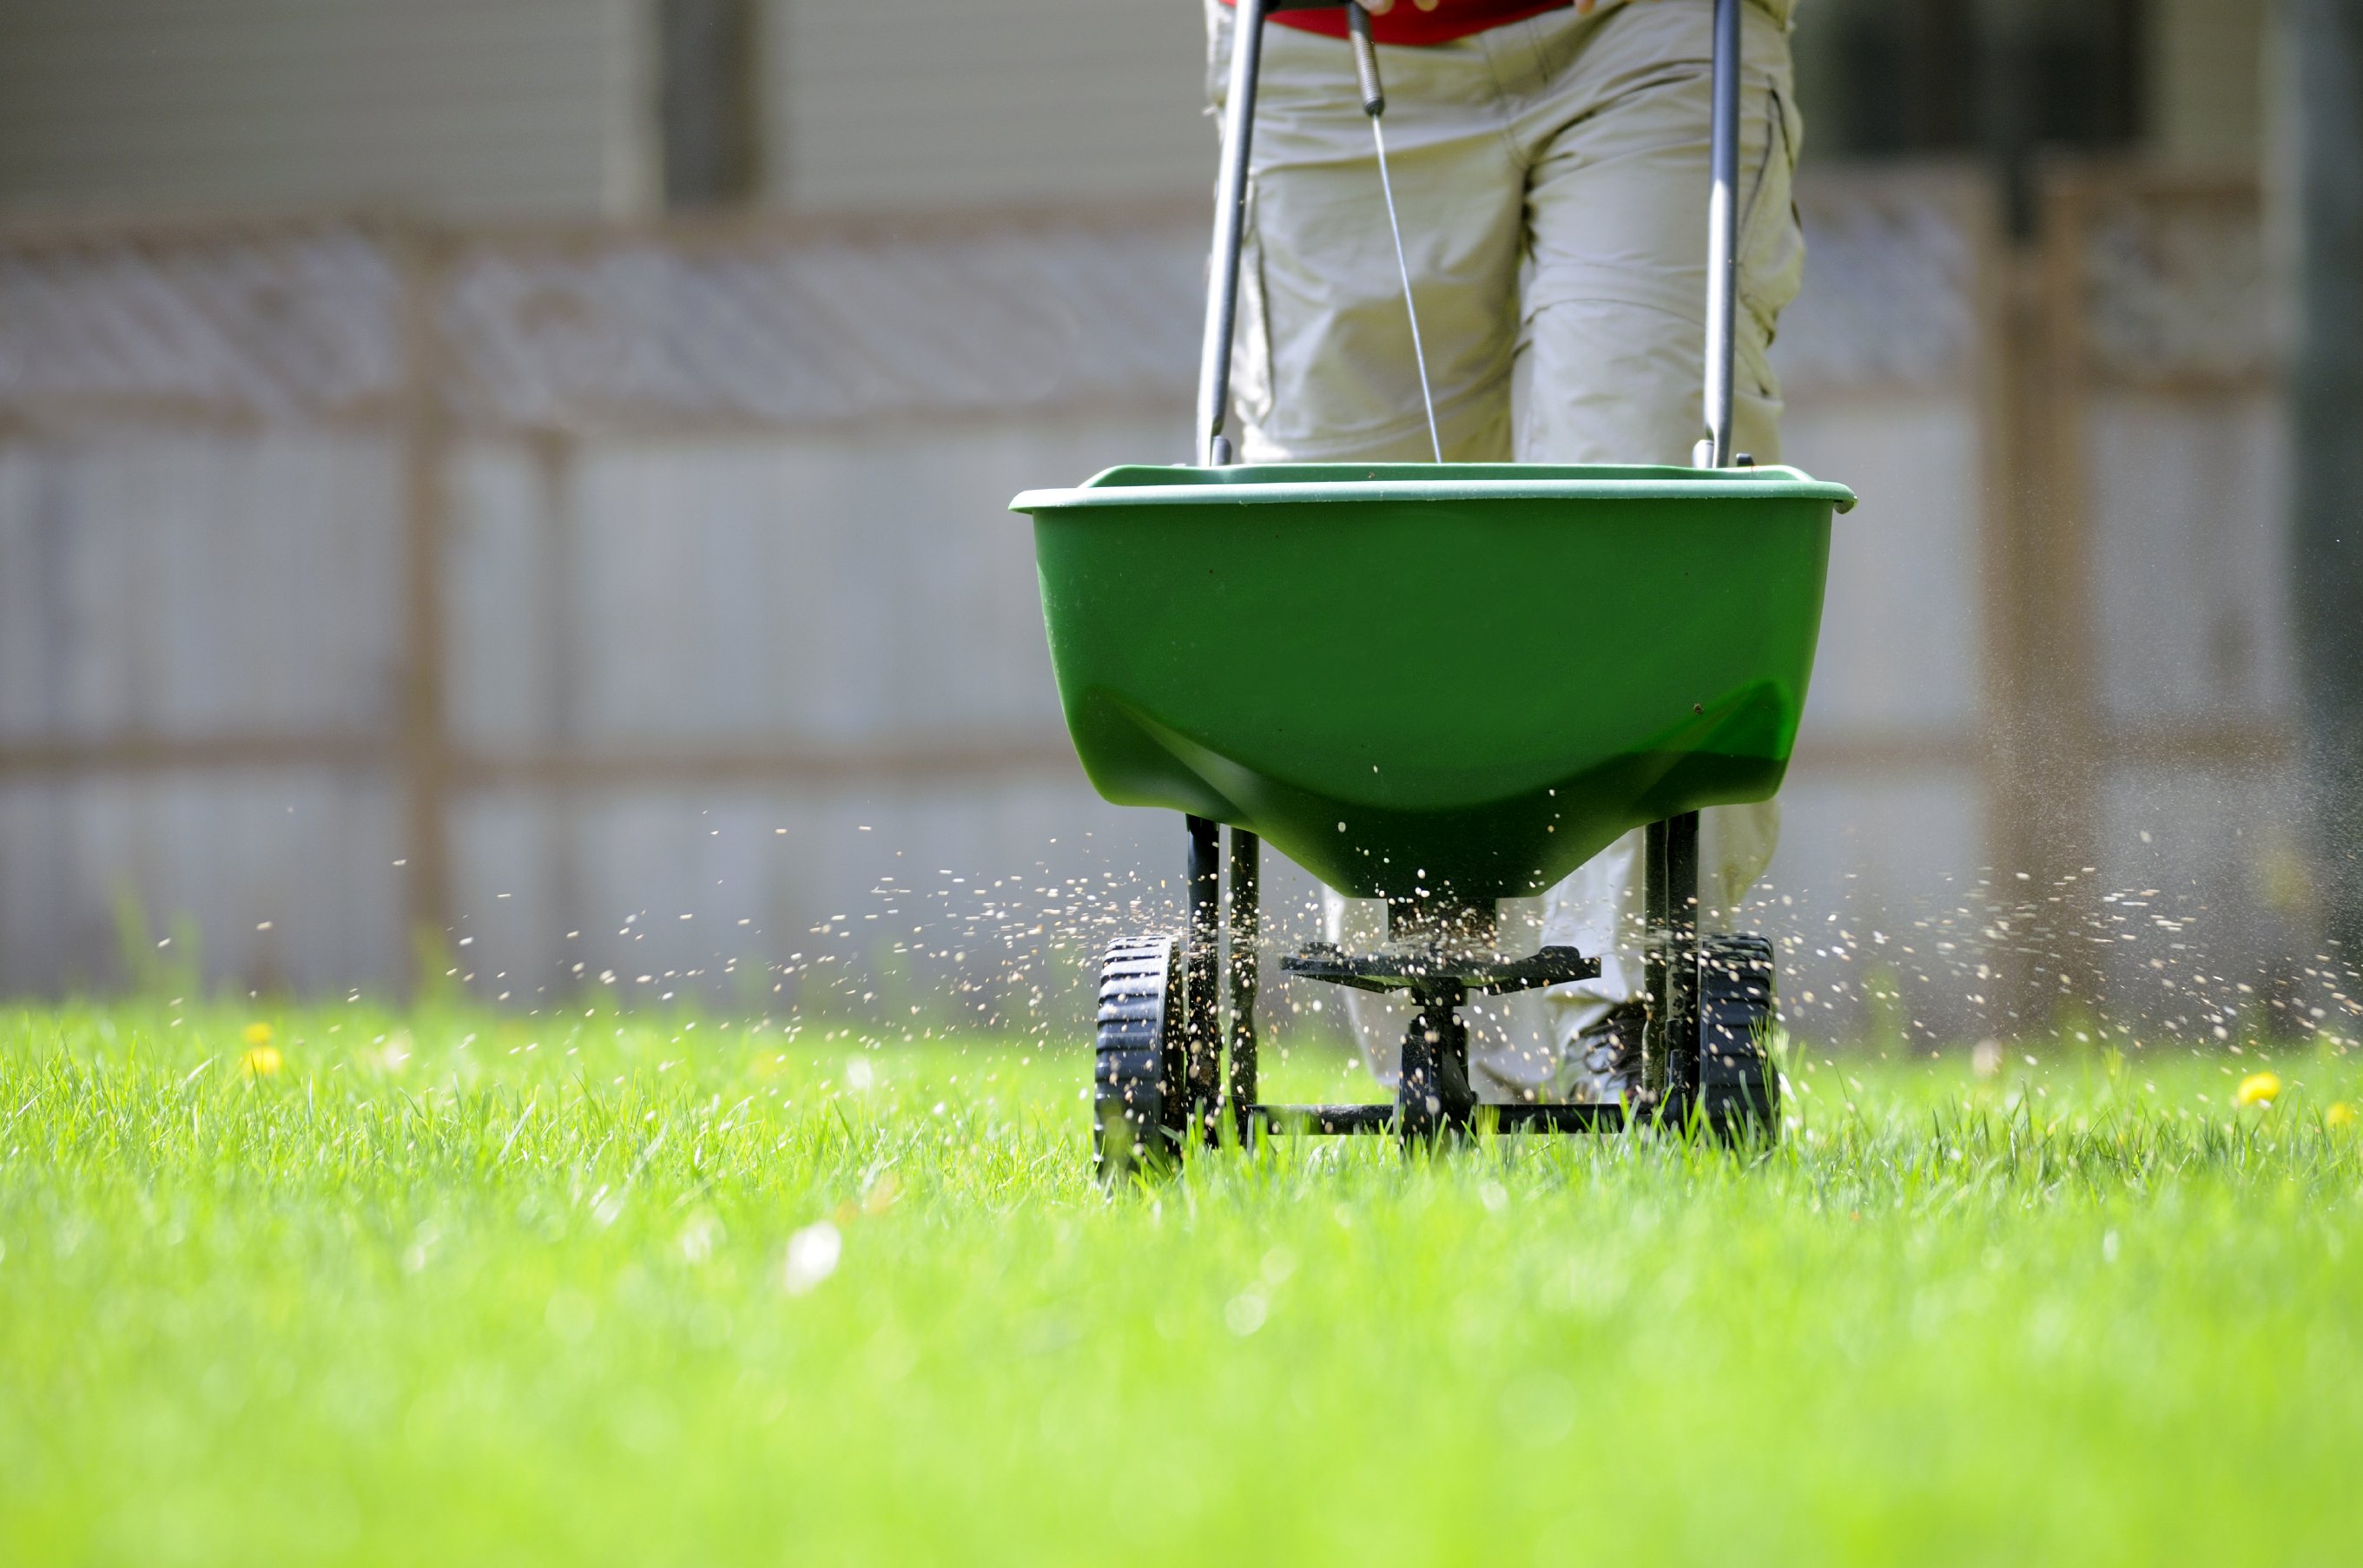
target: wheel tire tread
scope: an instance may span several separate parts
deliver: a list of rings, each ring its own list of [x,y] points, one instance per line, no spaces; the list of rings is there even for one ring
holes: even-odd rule
[[[1765,1048],[1764,1033],[1777,1020],[1774,953],[1769,940],[1755,934],[1717,934],[1705,938],[1701,950],[1701,1010],[1700,1094],[1708,1122],[1716,1136],[1729,1143],[1744,1137],[1776,1142],[1780,1132],[1779,1076]]]
[[[1180,995],[1181,940],[1169,933],[1112,942],[1103,958],[1095,1032],[1093,1087],[1093,1167],[1102,1182],[1115,1182],[1138,1168],[1162,1168],[1178,1157],[1184,1110],[1181,1090],[1182,1055],[1171,1017]]]

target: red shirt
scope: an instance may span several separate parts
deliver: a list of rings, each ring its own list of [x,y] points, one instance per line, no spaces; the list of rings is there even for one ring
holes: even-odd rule
[[[1442,43],[1570,5],[1573,0],[1441,0],[1435,11],[1418,10],[1415,0],[1399,0],[1390,13],[1371,17],[1374,40],[1390,45],[1430,45]],[[1271,20],[1297,28],[1343,38],[1348,28],[1343,7],[1319,9],[1282,11],[1271,14]]]

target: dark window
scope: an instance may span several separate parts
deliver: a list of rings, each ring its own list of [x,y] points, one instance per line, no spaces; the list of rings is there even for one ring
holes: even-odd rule
[[[757,111],[754,0],[660,0],[662,187],[665,205],[677,210],[741,203],[754,193],[759,175],[759,118]]]
[[[1807,0],[1801,6],[1796,40],[1801,97],[1817,152],[1866,157],[1976,151],[1992,159],[2007,183],[2015,226],[2026,226],[2029,165],[2046,148],[2103,149],[2129,144],[2138,135],[2142,0]]]

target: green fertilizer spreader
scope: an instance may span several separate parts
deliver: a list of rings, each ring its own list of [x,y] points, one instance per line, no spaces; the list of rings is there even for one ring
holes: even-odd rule
[[[1117,941],[1102,971],[1095,1081],[1095,1156],[1104,1176],[1166,1163],[1187,1143],[1284,1132],[1392,1132],[1410,1141],[1487,1123],[1503,1131],[1567,1132],[1693,1121],[1725,1137],[1775,1135],[1778,1085],[1761,1044],[1773,1010],[1771,949],[1757,937],[1698,933],[1698,810],[1770,798],[1781,782],[1804,702],[1819,624],[1833,514],[1854,502],[1847,488],[1729,454],[1730,203],[1719,203],[1709,301],[1707,432],[1699,467],[1374,464],[1229,466],[1225,435],[1238,230],[1262,13],[1277,6],[1240,0],[1200,399],[1201,466],[1113,468],[1076,489],[1024,492],[1011,505],[1032,515],[1048,639],[1067,723],[1088,778],[1109,801],[1184,812],[1189,832],[1187,929]],[[1595,977],[1599,960],[1562,946],[1514,955],[1497,950],[1494,900],[1537,894],[1634,828],[1647,830],[1647,1004],[1641,1091],[1631,1102],[1478,1105],[1469,1087],[1460,1006],[1470,993],[1535,988]],[[1265,840],[1341,893],[1387,900],[1390,940],[1371,954],[1318,944],[1281,960],[1289,973],[1408,996],[1416,1003],[1392,1106],[1274,1106],[1257,1098],[1258,850]],[[1714,176],[1733,175],[1737,0],[1718,0]],[[1223,860],[1217,824],[1229,824],[1229,964],[1222,964]],[[1359,52],[1368,53],[1362,12],[1349,6]],[[1366,108],[1377,97],[1374,57],[1364,78]]]

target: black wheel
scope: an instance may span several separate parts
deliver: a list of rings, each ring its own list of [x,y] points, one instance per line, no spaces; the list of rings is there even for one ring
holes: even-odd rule
[[[1162,934],[1112,943],[1103,961],[1095,1038],[1093,1172],[1103,1182],[1119,1182],[1137,1169],[1167,1169],[1177,1160],[1188,1118],[1184,1087],[1182,945],[1178,935]]]
[[[1777,1142],[1780,1131],[1778,1075],[1770,1056],[1769,1036],[1776,1022],[1773,949],[1769,940],[1749,933],[1705,936],[1702,944],[1700,1094],[1708,1126],[1723,1141]]]

